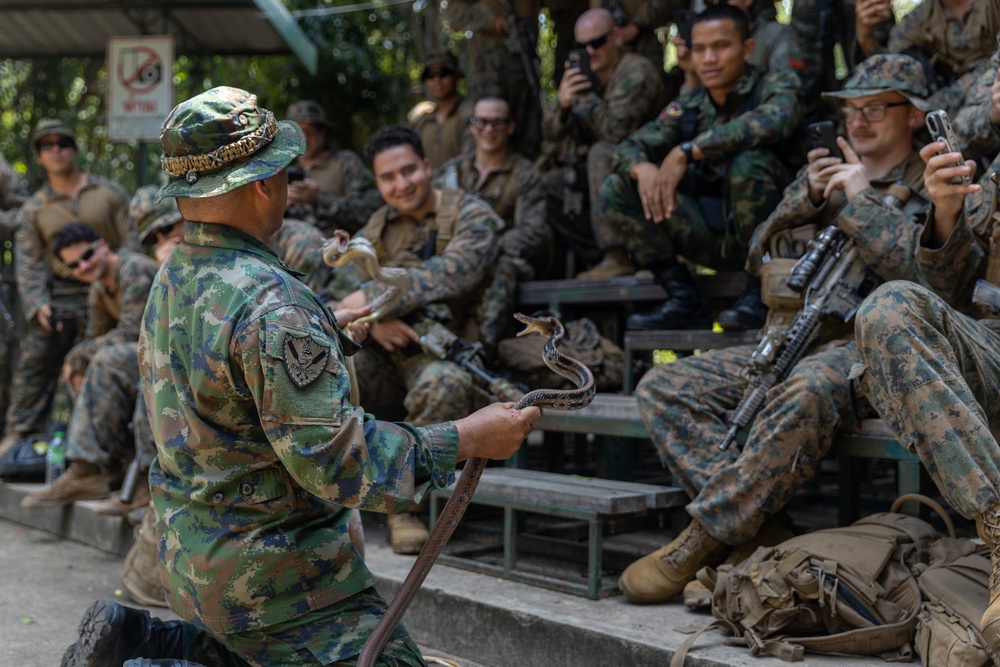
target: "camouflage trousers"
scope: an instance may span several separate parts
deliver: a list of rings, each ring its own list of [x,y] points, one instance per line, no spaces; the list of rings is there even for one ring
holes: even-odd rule
[[[67,459],[81,459],[104,467],[124,465],[134,456],[138,456],[141,469],[148,469],[156,452],[144,401],[141,397],[139,368],[137,354],[137,343],[121,343],[100,349],[93,357],[87,368],[81,389],[74,403],[67,435]]]
[[[381,419],[402,420],[418,426],[455,420],[468,416],[477,406],[472,377],[455,363],[434,358],[412,345],[403,352],[388,353],[371,341],[355,355],[355,369],[358,380],[361,406]]]
[[[782,509],[802,485],[812,479],[820,460],[829,449],[843,419],[852,419],[849,376],[850,367],[859,360],[854,342],[844,345],[827,347],[801,360],[786,380],[769,390],[765,403],[751,427],[741,450],[735,443],[724,451],[718,447],[729,429],[724,414],[737,406],[748,384],[739,374],[756,347],[750,346],[723,348],[654,367],[642,378],[636,390],[639,408],[662,462],[674,479],[692,498],[686,511],[718,540],[734,546],[752,539],[766,519]]]
[[[25,323],[24,335],[21,341],[18,363],[14,373],[6,419],[6,433],[12,432],[24,435],[40,431],[48,417],[59,379],[64,358],[86,329],[87,323],[87,307],[85,294],[53,298],[53,311],[67,315],[62,331],[49,333],[33,318]]]
[[[587,176],[590,201],[590,213],[592,233],[599,249],[603,251],[622,246],[621,237],[616,233],[616,229],[608,221],[605,214],[605,202],[601,187],[611,174],[612,156],[616,147],[613,143],[605,141],[597,141],[588,148],[586,162]]]
[[[3,282],[0,286],[0,301],[11,319],[3,317],[4,321],[0,325],[0,359],[0,433],[4,432],[5,419],[9,404],[9,399],[14,369],[17,358],[18,340],[24,328],[22,324],[18,328],[19,310],[16,288],[12,283]]]
[[[1000,503],[1000,448],[994,434],[1000,431],[1000,334],[996,320],[988,321],[992,327],[957,312],[931,291],[911,283],[896,281],[881,286],[864,301],[856,319],[856,332],[860,355],[865,365],[862,386],[873,406],[887,423],[901,444],[916,452],[947,501],[966,518],[973,518]]]
[[[535,275],[532,266],[523,258],[501,255],[496,262],[492,281],[485,292],[479,308],[479,339],[491,356],[500,340],[513,335],[516,321],[513,316],[517,295],[517,284],[523,280],[529,280]]]
[[[657,263],[673,260],[679,255],[695,263],[715,269],[740,270],[745,264],[749,239],[756,227],[766,219],[775,208],[787,183],[787,175],[780,161],[773,152],[764,150],[746,150],[734,156],[728,166],[728,177],[723,179],[721,221],[706,213],[693,195],[681,193],[677,195],[677,206],[671,218],[658,224],[645,218],[635,182],[615,172],[604,183],[601,189],[605,204],[605,218],[639,268],[647,268]]]

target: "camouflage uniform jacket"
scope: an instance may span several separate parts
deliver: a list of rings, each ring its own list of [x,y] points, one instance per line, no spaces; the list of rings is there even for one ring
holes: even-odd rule
[[[474,143],[469,130],[469,120],[473,113],[473,104],[460,97],[443,123],[438,123],[436,113],[437,107],[435,103],[420,105],[422,110],[411,120],[410,125],[420,137],[426,157],[431,165],[432,169],[436,170],[449,159],[473,147]]]
[[[116,344],[137,341],[143,314],[154,277],[158,268],[156,262],[148,256],[130,252],[119,253],[115,271],[116,289],[110,292],[99,280],[91,283],[88,295],[88,325],[83,341],[74,346],[66,357],[66,363],[70,364],[75,372],[84,373],[93,355],[102,348]]]
[[[510,151],[500,167],[490,172],[481,187],[475,188],[480,176],[475,164],[475,156],[473,152],[450,160],[442,167],[434,181],[435,186],[462,189],[474,193],[487,203],[504,220],[505,230],[500,241],[504,254],[516,257],[530,257],[543,241],[546,227],[546,204],[541,174],[534,164],[516,152]]]
[[[1000,151],[1000,128],[990,120],[989,111],[992,100],[992,86],[998,75],[998,66],[987,66],[981,70],[975,82],[968,92],[963,105],[953,119],[953,127],[963,156],[969,159],[979,160],[980,158],[991,159]]]
[[[453,481],[459,435],[452,422],[423,428],[380,421],[349,403],[350,381],[344,365],[344,350],[358,347],[342,336],[322,302],[282,264],[270,249],[252,237],[224,226],[189,222],[186,237],[158,272],[145,313],[139,343],[142,384],[158,452],[149,474],[153,501],[159,516],[161,574],[168,589],[167,602],[180,616],[217,633],[239,633],[285,622],[349,597],[372,585],[374,580],[348,536],[349,507],[381,512],[402,511],[432,487],[445,487]]]
[[[960,20],[943,6],[942,0],[924,0],[900,20],[891,31],[886,51],[890,53],[900,53],[911,47],[919,48],[927,57],[943,63],[958,77],[973,72],[992,55],[996,48],[995,36],[1000,30],[1000,4],[993,0],[975,0]]]
[[[438,210],[419,220],[401,214],[387,206],[379,210],[359,233],[370,240],[378,252],[381,266],[405,267],[412,281],[411,286],[388,315],[400,317],[437,302],[446,304],[455,320],[452,324],[457,328],[462,327],[461,314],[469,312],[469,301],[479,297],[499,252],[498,232],[503,229],[503,222],[490,207],[475,195],[447,189],[442,191],[442,203]],[[384,285],[374,280],[360,286],[369,302],[386,289]],[[448,229],[442,229],[437,219],[450,206],[457,206],[457,213],[449,213]],[[436,236],[432,256],[422,260],[433,229]]]
[[[739,151],[760,147],[776,147],[788,138],[802,116],[797,94],[800,85],[797,74],[788,69],[763,74],[749,66],[721,107],[715,105],[707,91],[703,89],[687,92],[664,109],[658,118],[647,123],[618,145],[613,158],[613,169],[625,178],[634,164],[647,161],[659,165],[671,149],[681,141],[680,123],[684,109],[698,108],[696,135],[691,141],[700,148],[709,164],[723,163]],[[754,92],[756,80],[763,77],[757,93],[757,100],[750,111],[741,113],[744,102]]]
[[[546,139],[556,141],[568,136],[585,145],[589,145],[599,141],[606,141],[617,144],[657,113],[666,103],[666,96],[664,79],[647,58],[631,53],[624,53],[613,69],[609,79],[603,88],[589,92],[582,98],[574,101],[566,113],[556,104],[545,116],[543,130]]]
[[[304,171],[306,176],[316,181],[319,191],[315,208],[304,205],[297,205],[289,210],[287,217],[313,221],[327,235],[335,229],[344,229],[353,233],[363,226],[371,214],[384,203],[376,187],[373,175],[356,153],[348,150],[330,152]]]
[[[796,32],[790,25],[783,24],[774,19],[766,20],[762,17],[758,17],[753,23],[751,36],[754,40],[755,46],[748,63],[762,71],[774,71],[781,68],[804,69],[804,56],[799,44]]]
[[[0,157],[0,232],[12,233],[15,228],[15,223],[18,210],[27,199],[28,194],[24,184],[10,164]]]
[[[15,269],[19,293],[23,301],[25,320],[33,318],[40,306],[52,303],[52,295],[86,294],[90,286],[72,279],[70,270],[49,252],[49,245],[54,235],[70,222],[82,222],[92,225],[112,250],[138,248],[136,234],[128,214],[129,197],[119,185],[89,173],[86,183],[74,200],[54,192],[49,184],[44,185],[30,197],[20,210],[16,235]]]

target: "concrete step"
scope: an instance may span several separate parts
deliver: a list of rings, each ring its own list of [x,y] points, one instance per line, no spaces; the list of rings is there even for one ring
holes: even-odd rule
[[[690,612],[680,603],[640,607],[626,602],[620,595],[593,600],[440,565],[434,567],[403,620],[419,645],[436,647],[450,656],[468,656],[462,667],[558,667],[616,666],[666,666],[686,635],[676,629],[710,622],[711,615]],[[20,507],[20,499],[40,485],[0,483],[0,517],[119,555],[124,554],[131,542],[131,528],[121,518],[98,516],[94,511],[97,502],[80,502],[71,507],[27,510]],[[382,523],[366,521],[366,560],[377,579],[377,586],[388,599],[396,594],[415,558],[394,554],[386,544]],[[685,664],[694,667],[758,664],[744,646],[729,646],[722,634],[714,631],[702,636]],[[804,665],[872,666],[884,664],[880,659],[807,655]],[[95,597],[110,596],[112,591],[96,591]],[[655,543],[655,536],[643,536],[646,541]]]

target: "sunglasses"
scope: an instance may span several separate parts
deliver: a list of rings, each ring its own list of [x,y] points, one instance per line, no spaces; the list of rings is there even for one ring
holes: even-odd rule
[[[71,139],[67,137],[60,137],[58,140],[52,140],[40,141],[38,144],[39,151],[49,151],[55,149],[55,148],[62,149],[70,148],[75,146],[75,142]]]
[[[588,41],[581,42],[577,42],[578,47],[583,48],[589,48],[596,51],[604,46],[607,42],[613,30],[605,34]]]
[[[66,267],[72,271],[77,269],[83,262],[89,262],[93,257],[100,244],[100,240],[97,240],[90,243],[78,259],[70,262],[66,262]]]
[[[439,78],[443,78],[454,75],[451,71],[447,70],[433,70],[428,72],[423,76],[424,80]]]

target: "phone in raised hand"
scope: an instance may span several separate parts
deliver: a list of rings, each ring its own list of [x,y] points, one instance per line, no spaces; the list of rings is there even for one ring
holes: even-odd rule
[[[828,149],[829,153],[828,157],[835,157],[844,161],[844,156],[836,140],[837,138],[835,126],[832,121],[820,121],[809,124],[806,129],[810,149],[822,147]]]
[[[926,114],[926,123],[933,141],[946,143],[946,148],[942,151],[937,154],[960,152],[957,140],[946,112],[942,110],[935,110]],[[951,183],[957,185],[971,183],[971,177],[967,174],[951,178]],[[964,158],[948,166],[960,166],[964,164]]]

